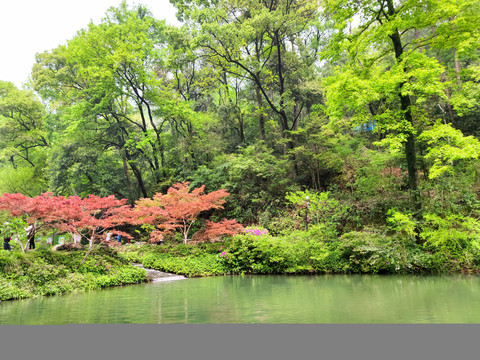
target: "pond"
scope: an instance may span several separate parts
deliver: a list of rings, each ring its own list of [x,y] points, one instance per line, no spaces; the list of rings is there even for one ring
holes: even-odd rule
[[[324,275],[320,276],[234,276],[199,278],[159,282],[114,288],[97,291],[0,303],[0,324],[27,324],[134,323],[139,324],[154,323],[480,323],[480,277],[459,275],[445,276]]]

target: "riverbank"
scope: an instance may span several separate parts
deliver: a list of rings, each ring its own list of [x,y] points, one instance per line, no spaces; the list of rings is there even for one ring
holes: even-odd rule
[[[308,232],[297,231],[287,236],[273,236],[263,233],[259,236],[254,233],[234,236],[221,242],[212,243],[155,245],[135,243],[113,248],[98,248],[91,253],[83,264],[79,266],[86,250],[62,251],[57,252],[44,248],[24,254],[17,251],[0,251],[0,301],[96,289],[147,282],[147,270],[131,265],[138,262],[146,268],[189,277],[253,274],[419,274],[478,273],[480,266],[480,251],[474,246],[461,248],[429,247],[397,237],[374,231],[351,232],[334,239],[316,233],[314,229]]]
[[[223,242],[214,243],[157,245],[131,245],[123,247],[120,254],[126,261],[142,263],[144,267],[182,275],[189,277],[235,274],[416,274],[479,273],[480,253],[476,247],[455,249],[442,247],[434,248],[396,237],[373,231],[351,232],[334,239],[322,240],[310,232],[298,231],[289,236],[274,237],[266,234],[259,236],[250,234],[238,235]]]
[[[98,248],[91,253],[83,264],[79,266],[85,254],[85,251],[52,251],[48,249],[41,249],[24,254],[19,252],[0,251],[0,301],[19,299],[97,289],[139,283],[147,281],[147,272],[143,269],[131,265],[118,255],[116,251],[106,248]]]

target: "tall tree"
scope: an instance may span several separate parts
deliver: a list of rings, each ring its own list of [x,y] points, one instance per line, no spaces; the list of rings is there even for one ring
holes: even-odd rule
[[[335,31],[329,52],[325,54],[325,59],[342,65],[328,81],[327,92],[330,116],[334,118],[351,112],[357,125],[373,120],[376,122],[377,130],[383,133],[385,143],[389,142],[397,147],[402,146],[408,173],[408,188],[411,192],[415,209],[419,210],[421,205],[418,190],[418,171],[416,138],[422,127],[433,121],[424,110],[422,106],[428,99],[433,100],[444,97],[444,85],[441,80],[442,68],[437,59],[426,54],[421,49],[432,44],[438,34],[432,30],[456,19],[462,15],[462,10],[471,5],[472,1],[468,0],[451,3],[437,0],[407,1],[382,0],[373,2],[366,0],[352,2],[341,0],[328,0],[326,4],[326,13],[335,21]],[[355,23],[359,25],[352,31],[348,30]]]
[[[86,133],[98,143],[103,144],[104,150],[114,149],[136,179],[141,196],[147,197],[153,184],[161,182],[166,177],[165,140],[165,130],[169,123],[168,118],[183,110],[164,81],[161,71],[163,55],[165,25],[163,21],[157,21],[142,5],[129,10],[124,0],[119,7],[110,9],[100,25],[90,24],[87,29],[81,30],[65,47],[38,57],[38,63],[34,69],[33,76],[39,92],[48,95],[53,91],[65,106],[64,117],[70,123],[67,129],[68,133]]]
[[[41,102],[32,91],[17,89],[12,83],[0,81],[0,167],[1,179],[0,188],[4,191],[21,191],[33,196],[46,190],[45,186],[44,169],[45,161],[50,145],[46,128],[46,110]]]
[[[197,44],[205,51],[205,55],[209,62],[222,71],[235,77],[247,79],[252,85],[256,94],[255,98],[261,138],[265,139],[265,113],[268,108],[278,120],[282,136],[286,138],[289,150],[294,147],[289,132],[297,128],[300,115],[305,103],[302,93],[302,83],[312,75],[316,49],[312,41],[318,33],[313,21],[318,17],[318,1],[289,1],[279,0],[273,1],[227,0],[218,2],[190,1],[172,1],[179,9],[179,16],[192,22]]]

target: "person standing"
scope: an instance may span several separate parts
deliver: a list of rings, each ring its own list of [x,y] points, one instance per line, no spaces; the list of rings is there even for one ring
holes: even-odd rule
[[[10,251],[12,250],[10,245],[11,237],[5,237],[4,240],[4,250],[10,250]]]
[[[32,225],[28,225],[30,226],[26,228],[27,236],[28,241],[29,249],[35,249],[35,237],[34,226]]]

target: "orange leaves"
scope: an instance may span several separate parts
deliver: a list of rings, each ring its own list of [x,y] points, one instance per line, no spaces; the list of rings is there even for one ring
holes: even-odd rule
[[[200,242],[205,241],[214,241],[218,240],[221,235],[227,235],[232,236],[239,233],[243,232],[243,226],[235,220],[227,220],[225,219],[217,223],[209,221],[208,220],[204,229],[197,232],[195,234],[192,238],[192,240]]]
[[[225,202],[225,198],[230,194],[224,189],[214,191],[207,194],[204,193],[205,185],[189,191],[189,182],[181,182],[174,185],[168,189],[167,194],[156,193],[152,199],[142,199],[136,202],[135,210],[144,216],[145,223],[155,224],[159,230],[153,238],[181,229],[183,237],[183,242],[187,244],[188,238],[188,234],[192,225],[196,222],[201,213],[213,209],[222,209]]]
[[[145,211],[147,207],[151,215],[170,220],[190,222],[195,220],[201,212],[213,209],[223,208],[222,206],[225,202],[224,198],[229,195],[224,189],[204,194],[204,185],[189,192],[189,181],[175,184],[167,190],[167,194],[156,193],[152,199],[142,199],[136,202],[136,209]]]

